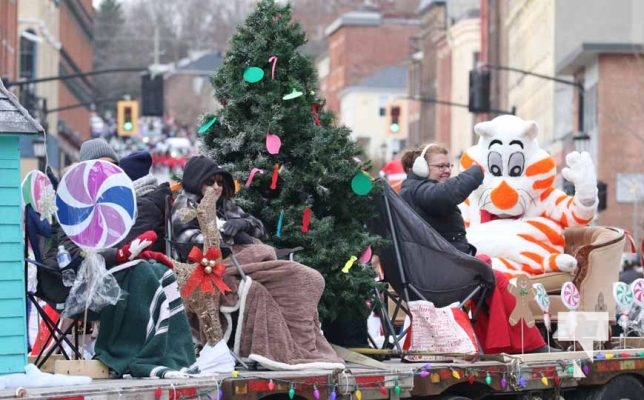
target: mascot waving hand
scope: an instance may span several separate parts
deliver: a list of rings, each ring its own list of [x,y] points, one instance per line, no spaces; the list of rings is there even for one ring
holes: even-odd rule
[[[557,170],[554,160],[537,142],[538,128],[534,121],[526,121],[511,115],[503,115],[489,121],[476,124],[474,130],[480,137],[478,144],[468,149],[461,159],[461,167],[466,168],[476,163],[482,166],[485,175],[483,183],[461,206],[469,242],[476,246],[479,252],[489,255],[492,259],[492,267],[512,278],[520,274],[537,275],[554,271],[572,271],[576,266],[576,259],[564,253],[564,229],[571,226],[588,224],[595,217],[598,203],[595,167],[588,153],[571,152],[566,157],[567,167],[561,171],[564,178],[575,185],[575,196],[569,196],[554,186]]]

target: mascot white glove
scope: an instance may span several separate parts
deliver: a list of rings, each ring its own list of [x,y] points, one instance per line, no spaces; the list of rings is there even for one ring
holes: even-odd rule
[[[574,151],[566,155],[566,162],[568,167],[563,168],[561,172],[563,177],[574,185],[575,189],[575,197],[583,206],[590,207],[594,205],[597,201],[597,196],[598,192],[597,185],[597,181],[594,164],[588,152],[580,152]]]

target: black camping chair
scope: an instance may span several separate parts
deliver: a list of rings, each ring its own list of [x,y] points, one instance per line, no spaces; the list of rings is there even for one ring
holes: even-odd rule
[[[43,235],[54,237],[56,230],[43,232],[41,225],[36,221],[40,218],[32,209],[29,204],[25,208],[24,256],[25,262],[25,275],[27,275],[27,264],[36,266],[38,283],[35,293],[26,290],[27,300],[37,313],[39,317],[44,323],[47,330],[47,338],[44,342],[34,362],[37,367],[41,368],[54,352],[58,352],[69,360],[68,350],[73,358],[81,360],[82,356],[79,346],[79,323],[76,319],[62,330],[59,326],[60,319],[54,320],[50,317],[41,305],[39,299],[48,304],[59,313],[63,310],[66,298],[69,293],[70,288],[63,285],[62,270],[56,266],[50,266],[43,262],[43,254],[41,254],[39,241]],[[75,259],[64,269],[72,269],[77,270],[80,260]],[[34,259],[29,259],[28,246],[31,242]],[[69,333],[73,335],[73,341],[68,338]]]
[[[475,319],[486,297],[495,286],[495,278],[491,267],[482,261],[458,250],[428,224],[393,190],[385,180],[379,179],[383,191],[377,195],[378,217],[373,226],[374,232],[391,241],[390,245],[380,249],[378,253],[386,281],[392,286],[396,294],[386,293],[384,299],[395,303],[394,312],[389,316],[388,307],[378,307],[385,333],[385,346],[395,346],[397,350],[401,350],[399,341],[404,332],[397,335],[394,329],[396,314],[402,310],[409,301],[418,300],[430,301],[437,307],[443,307],[457,302],[461,307],[469,300],[476,300],[476,305],[472,313],[472,319]]]

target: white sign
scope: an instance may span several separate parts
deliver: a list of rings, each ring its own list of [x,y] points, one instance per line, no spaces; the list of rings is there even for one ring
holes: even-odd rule
[[[632,203],[636,201],[644,201],[644,174],[628,173],[618,173],[617,176],[616,187],[616,201],[623,203]]]

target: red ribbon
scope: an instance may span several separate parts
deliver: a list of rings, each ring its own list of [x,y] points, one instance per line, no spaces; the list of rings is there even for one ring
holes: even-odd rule
[[[311,105],[311,109],[313,116],[315,125],[320,126],[321,124],[318,112],[320,105],[317,103],[312,103]]]
[[[277,183],[279,175],[279,164],[275,164],[273,168],[273,172],[271,182],[270,189],[275,190],[277,186]]]
[[[301,230],[303,233],[307,233],[309,229],[310,220],[311,216],[311,209],[306,207],[303,211],[302,225]]]
[[[221,262],[217,262],[211,267],[211,261],[215,261],[221,257],[221,253],[217,247],[212,246],[203,254],[201,248],[194,246],[188,256],[188,260],[197,264],[181,291],[182,297],[189,297],[198,287],[202,293],[207,293],[216,294],[215,289],[217,289],[224,294],[232,291],[225,283],[222,278],[225,270],[225,266]],[[211,269],[211,272],[206,272],[207,267]]]

